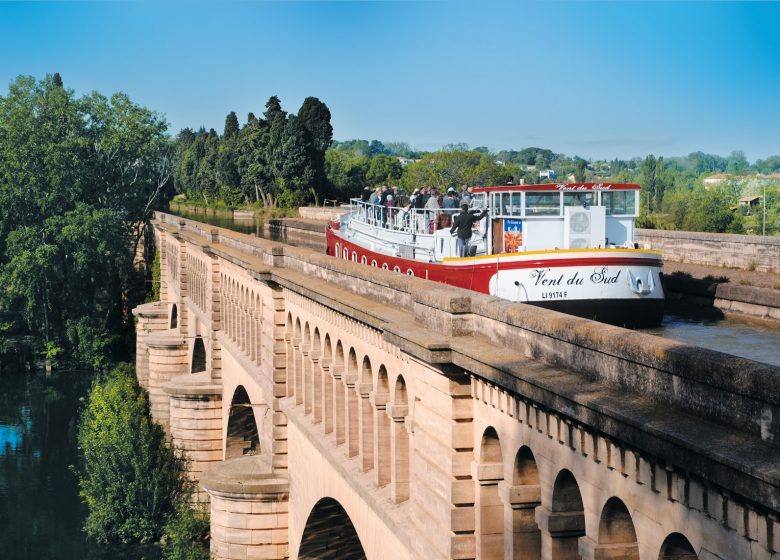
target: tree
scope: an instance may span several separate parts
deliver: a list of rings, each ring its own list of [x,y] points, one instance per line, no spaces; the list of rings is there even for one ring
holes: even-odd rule
[[[317,196],[324,196],[327,185],[325,167],[325,154],[332,141],[333,131],[331,123],[331,113],[327,106],[315,97],[307,97],[298,112],[298,119],[308,133],[308,140],[310,144],[310,151],[311,166],[313,173],[313,187]]]
[[[67,346],[69,353],[87,365],[103,364],[96,354],[112,344],[112,336],[130,323],[127,295],[130,284],[130,263],[145,222],[168,194],[173,160],[172,144],[165,135],[167,124],[158,114],[132,103],[124,93],[108,97],[95,93],[78,99],[51,75],[40,81],[22,76],[10,85],[8,95],[0,98],[0,277],[4,281],[0,298],[6,309],[23,313],[29,328],[40,334],[41,340]]]
[[[644,192],[645,208],[645,214],[652,212],[652,201],[655,197],[656,175],[656,169],[657,165],[655,157],[651,154],[646,157],[642,165],[642,188]]]
[[[184,461],[166,443],[164,430],[150,419],[148,398],[137,384],[131,364],[120,364],[105,380],[94,385],[80,422],[78,441],[84,460],[77,471],[81,494],[90,510],[84,527],[88,535],[101,542],[149,542],[159,539],[165,521],[185,495],[187,489],[184,482]]]
[[[583,159],[577,157],[574,175],[576,182],[585,182],[585,173],[587,162]]]
[[[385,183],[394,183],[401,177],[403,170],[400,162],[397,158],[384,155],[378,155],[370,159],[369,167],[365,177],[370,185],[379,185]]]
[[[235,112],[231,111],[227,116],[225,122],[223,134],[223,139],[229,139],[237,135],[239,131],[239,125],[237,117]]]

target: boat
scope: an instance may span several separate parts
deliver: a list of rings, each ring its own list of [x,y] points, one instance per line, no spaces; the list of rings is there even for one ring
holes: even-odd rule
[[[482,214],[487,208],[487,216],[475,222],[465,258],[457,256],[456,239],[449,228],[435,229],[444,210],[403,208],[389,209],[355,199],[340,218],[329,223],[326,234],[328,254],[338,258],[477,291],[515,302],[521,302],[620,326],[647,327],[659,325],[663,316],[664,296],[660,275],[663,259],[658,251],[639,248],[634,241],[634,222],[638,215],[640,186],[636,184],[600,183],[560,183],[556,184],[512,185],[473,188],[469,211]]]

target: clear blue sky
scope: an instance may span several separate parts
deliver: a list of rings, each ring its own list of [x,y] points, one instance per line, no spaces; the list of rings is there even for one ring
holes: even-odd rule
[[[724,155],[742,149],[751,161],[780,153],[780,3],[557,2],[436,2],[62,2],[0,3],[0,93],[19,75],[60,72],[66,85],[79,93],[125,91],[137,102],[167,115],[173,135],[184,127],[213,127],[221,133],[226,113],[235,109],[243,125],[247,112],[262,113],[269,95],[279,95],[286,110],[296,112],[305,96],[317,96],[330,107],[336,140],[358,138],[408,142],[414,147],[430,150],[455,141],[497,149],[537,146],[588,158],[683,155],[696,150]]]

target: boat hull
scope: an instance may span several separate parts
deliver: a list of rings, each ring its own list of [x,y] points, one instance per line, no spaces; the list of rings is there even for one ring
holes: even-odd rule
[[[616,325],[634,327],[658,326],[662,320],[664,299],[660,278],[661,258],[658,252],[633,249],[589,249],[555,250],[445,259],[440,262],[430,262],[391,255],[367,248],[351,240],[338,229],[329,228],[327,234],[328,253],[339,258],[468,289],[514,301],[521,302]]]

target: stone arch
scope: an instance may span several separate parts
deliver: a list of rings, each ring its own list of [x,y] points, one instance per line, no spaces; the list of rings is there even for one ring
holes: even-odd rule
[[[305,320],[301,345],[302,373],[302,395],[304,407],[304,414],[310,414],[313,410],[313,374],[312,351],[312,336],[310,323]]]
[[[384,486],[390,482],[391,476],[391,462],[390,419],[386,411],[387,404],[389,400],[389,380],[386,368],[383,363],[378,369],[376,380],[376,389],[373,396],[375,433],[374,444],[374,451],[376,479],[377,486]]]
[[[249,397],[244,387],[239,385],[234,392],[228,417],[227,434],[225,445],[225,460],[246,455],[253,455],[259,452],[259,438],[257,424]]]
[[[294,348],[293,344],[294,330],[293,318],[291,312],[287,311],[287,315],[285,333],[286,367],[286,396],[289,397],[293,395],[294,383]]]
[[[364,560],[366,556],[358,534],[349,516],[341,504],[332,498],[326,497],[316,503],[308,517],[304,528],[298,555],[299,560]]]
[[[343,444],[345,440],[345,395],[341,381],[345,373],[344,368],[345,361],[343,344],[340,339],[336,345],[334,364],[332,368],[332,376],[334,380],[333,387],[334,411],[334,428],[337,446]]]
[[[178,328],[178,306],[174,303],[171,307],[170,313],[169,326],[170,329],[174,329]]]
[[[293,353],[294,361],[293,365],[294,373],[294,383],[293,392],[296,405],[303,403],[303,363],[301,350],[303,346],[302,337],[302,329],[300,317],[296,317],[293,344]]]
[[[658,560],[698,560],[698,556],[690,542],[685,536],[679,533],[671,533],[663,542],[659,555]]]
[[[495,428],[489,426],[484,430],[481,440],[479,450],[479,461],[476,466],[477,481],[476,504],[476,535],[477,557],[483,559],[501,558],[504,554],[504,531],[503,506],[499,496],[499,482],[503,480],[503,457],[499,438]]]
[[[353,457],[359,454],[359,399],[356,386],[359,376],[359,372],[356,352],[354,347],[349,350],[347,368],[344,387],[346,398],[346,417],[347,457]]]
[[[208,370],[206,365],[207,359],[205,345],[202,337],[196,336],[194,340],[191,363],[191,373],[196,373]]]
[[[394,503],[399,503],[405,501],[409,498],[410,480],[410,460],[409,437],[406,425],[406,419],[409,413],[408,396],[405,379],[401,374],[396,378],[393,396],[393,403],[389,415],[392,421],[391,448],[392,463],[391,476],[391,491]]]
[[[370,401],[370,395],[373,388],[373,374],[371,362],[368,356],[364,356],[360,370],[360,380],[357,388],[359,396],[360,436],[360,449],[361,467],[364,472],[373,469],[374,463],[374,418],[373,407]]]
[[[575,477],[568,469],[562,469],[556,478],[553,489],[552,498],[552,507],[548,527],[556,527],[549,531],[549,539],[548,543],[551,551],[550,557],[559,560],[576,560],[580,558],[578,550],[578,539],[585,535],[585,526],[584,509],[581,492]],[[543,549],[546,548],[543,541]]]
[[[512,470],[511,486],[501,487],[501,492],[504,503],[504,523],[506,539],[505,546],[505,557],[510,558],[522,558],[530,560],[539,560],[541,556],[541,534],[535,518],[535,508],[541,504],[541,488],[538,467],[533,453],[529,447],[523,445],[516,453]]]
[[[599,524],[598,545],[625,545],[621,549],[621,559],[630,560],[639,560],[636,531],[630,514],[624,502],[615,496],[607,501],[602,510]]]
[[[311,391],[314,422],[318,423],[322,422],[323,416],[323,393],[324,377],[325,373],[322,367],[322,363],[321,359],[322,353],[322,342],[319,327],[315,327],[313,333],[310,354],[312,365],[312,387]]]
[[[326,434],[333,432],[333,380],[331,372],[333,352],[330,335],[326,333],[324,339],[321,361],[320,361],[322,372],[322,411],[324,430]]]

